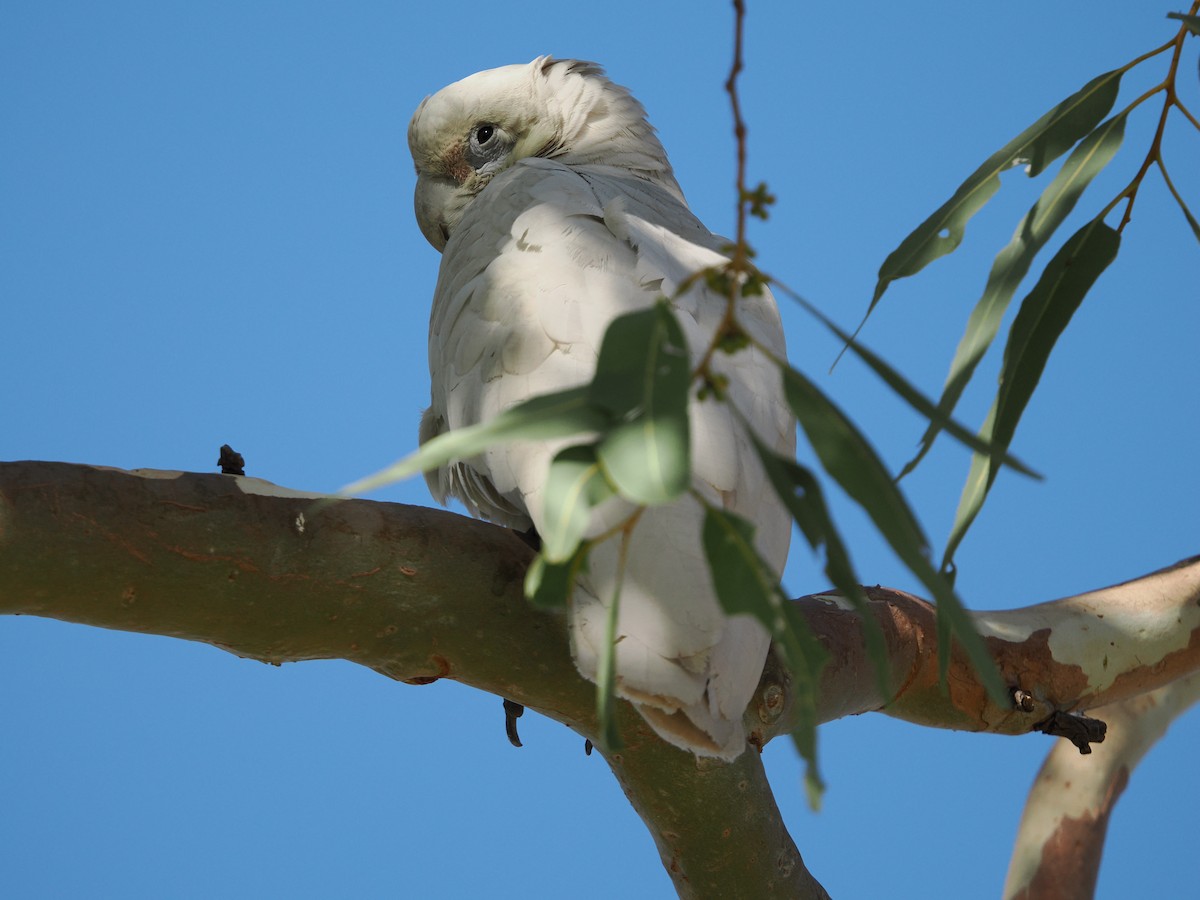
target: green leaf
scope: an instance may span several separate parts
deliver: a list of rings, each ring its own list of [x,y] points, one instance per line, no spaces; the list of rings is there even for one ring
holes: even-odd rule
[[[870,609],[847,550],[828,510],[819,483],[813,473],[793,460],[777,455],[760,441],[756,434],[750,431],[755,448],[776,494],[781,498],[814,551],[819,552],[824,548],[826,563],[824,570],[833,585],[862,616],[864,638],[869,656],[874,664],[881,696],[889,699],[895,690],[890,683],[890,662],[882,630]]]
[[[784,636],[776,636],[776,646],[783,648],[786,663],[793,679],[792,686],[797,723],[790,736],[797,751],[806,762],[804,781],[808,805],[815,811],[819,810],[825,787],[818,764],[816,703],[820,672],[828,662],[828,654],[824,647],[811,632],[807,622],[793,604],[787,603],[783,608],[785,624]]]
[[[784,372],[784,390],[787,401],[826,471],[853,500],[866,511],[879,531],[909,570],[923,583],[937,603],[939,617],[945,616],[952,632],[957,637],[995,702],[1010,702],[991,656],[949,582],[930,562],[928,542],[903,496],[872,447],[848,418],[803,375],[788,367]],[[944,679],[950,646],[946,641],[941,671]]]
[[[846,416],[803,374],[790,367],[784,370],[784,390],[786,399],[826,471],[871,517],[880,531],[894,546],[898,544],[906,550],[900,556],[908,563],[907,554],[925,558],[930,550],[915,518],[879,457]]]
[[[592,404],[609,412],[615,423],[601,435],[596,454],[610,483],[624,497],[636,503],[650,505],[665,503],[678,497],[690,486],[690,459],[687,405],[691,374],[685,337],[672,311],[662,302],[651,308],[619,317],[610,324],[602,343],[595,377],[588,391]]]
[[[364,493],[424,471],[472,456],[494,445],[517,440],[544,440],[603,430],[611,420],[607,414],[590,402],[588,387],[581,387],[531,398],[488,421],[473,426],[451,430],[428,441],[413,453],[381,471],[339,490],[341,496]]]
[[[1028,273],[1034,258],[1073,209],[1081,195],[1094,178],[1113,158],[1122,142],[1127,113],[1119,113],[1091,132],[1071,154],[1037,201],[1022,219],[1010,241],[995,259],[983,293],[970,315],[964,334],[957,348],[939,403],[943,419],[952,412],[982,358],[995,338],[1006,310],[1020,283]],[[915,467],[932,446],[941,428],[939,423],[932,421],[921,440],[921,447],[916,456],[902,470],[901,477]]]
[[[605,479],[596,456],[594,445],[576,445],[560,451],[551,463],[544,491],[544,521],[539,531],[542,541],[542,554],[548,562],[559,563],[570,559],[583,539],[589,523],[591,509],[613,495],[612,488]]]
[[[984,438],[1005,448],[1010,444],[1021,416],[1038,383],[1055,344],[1085,296],[1119,251],[1120,234],[1098,218],[1087,223],[1069,239],[1047,265],[1035,286],[1023,301],[1011,328],[1005,351],[999,390],[981,432]],[[997,469],[986,459],[976,456],[965,484],[943,561],[943,570],[948,567],[958,546],[977,514],[997,475]]]
[[[620,750],[623,746],[616,724],[616,678],[616,649],[621,593],[625,575],[625,565],[628,543],[631,538],[630,531],[625,531],[621,536],[622,543],[619,556],[619,569],[606,621],[606,634],[603,652],[599,654],[596,679],[598,732],[602,749],[608,752]]]
[[[743,190],[741,200],[749,204],[749,214],[763,220],[768,220],[768,207],[776,203],[776,197],[768,192],[766,182],[761,182],[752,190]]]
[[[740,517],[706,503],[703,541],[713,585],[723,609],[729,614],[750,613],[764,624],[784,654],[791,676],[798,722],[792,737],[807,766],[806,780],[811,804],[817,806],[823,787],[819,773],[816,748],[816,700],[820,673],[829,655],[812,634],[806,622],[784,598],[776,575],[760,557],[753,543],[754,526]]]
[[[846,347],[861,359],[897,394],[923,416],[938,425],[975,452],[996,457],[998,461],[1029,477],[1040,479],[1041,475],[1013,456],[981,441],[978,436],[951,418],[881,358],[863,344],[842,329],[814,305],[785,286],[777,283],[781,290],[787,294],[843,341]]]
[[[1179,204],[1197,240],[1200,241],[1200,223],[1181,199]]]
[[[1195,35],[1200,36],[1200,15],[1191,15],[1174,12],[1166,14],[1168,18],[1179,20],[1183,22],[1188,31]]]
[[[543,608],[560,608],[566,606],[571,595],[578,576],[587,569],[588,545],[584,544],[580,546],[568,560],[558,563],[548,562],[543,554],[539,554],[527,570],[524,586],[525,597],[534,605]]]
[[[1100,75],[1053,108],[992,155],[960,185],[951,198],[908,235],[883,263],[867,316],[872,311],[892,281],[915,274],[931,262],[957,248],[964,236],[966,224],[1000,188],[1000,172],[1027,161],[1029,176],[1035,177],[1050,163],[1092,130],[1110,110],[1117,97],[1122,70],[1115,70]]]
[[[776,574],[761,560],[753,543],[754,525],[734,514],[707,504],[703,532],[703,540],[714,588],[724,610],[729,614],[749,613],[755,616],[772,632],[779,631],[779,614],[783,601]]]
[[[1166,169],[1165,165],[1160,157],[1158,161],[1159,169],[1168,188],[1173,197],[1179,206],[1190,226],[1196,239],[1200,242],[1200,223],[1192,213],[1183,198],[1177,190]]]

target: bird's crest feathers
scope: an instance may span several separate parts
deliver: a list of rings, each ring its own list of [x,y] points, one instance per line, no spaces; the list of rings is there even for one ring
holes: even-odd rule
[[[473,74],[424,99],[416,111],[409,126],[408,139],[418,173],[448,174],[454,160],[462,158],[460,148],[474,126],[484,123],[496,124],[516,140],[508,165],[528,156],[550,158],[570,166],[600,165],[625,169],[640,177],[660,184],[682,199],[666,154],[640,103],[624,88],[610,81],[597,63],[542,56],[529,63],[501,67]]]

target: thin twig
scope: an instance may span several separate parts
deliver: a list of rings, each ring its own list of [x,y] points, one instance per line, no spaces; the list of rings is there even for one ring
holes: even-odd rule
[[[1160,52],[1167,46],[1174,46],[1167,74],[1161,83],[1134,101],[1127,109],[1131,109],[1161,90],[1165,94],[1163,105],[1150,147],[1141,165],[1129,183],[1101,212],[1099,218],[1103,218],[1124,199],[1126,204],[1121,220],[1116,229],[1120,233],[1131,220],[1133,208],[1142,183],[1151,166],[1157,163],[1162,168],[1162,142],[1168,117],[1173,107],[1182,108],[1177,95],[1175,83],[1185,37],[1190,33],[1183,24],[1174,39],[1167,45],[1140,57],[1124,67],[1123,71]],[[1200,7],[1200,0],[1192,4],[1190,14],[1195,14]]]
[[[748,258],[746,238],[747,193],[745,187],[747,128],[741,114],[737,80],[744,68],[743,51],[745,0],[732,0],[735,13],[734,32],[734,52],[730,72],[724,87],[729,94],[733,119],[736,150],[736,227],[732,258],[726,270],[729,274],[725,311],[721,321],[715,329],[707,347],[694,371],[693,377],[702,377],[708,380],[708,370],[713,356],[724,337],[729,333],[737,330],[735,310],[737,298],[742,281],[741,275],[746,271]]]

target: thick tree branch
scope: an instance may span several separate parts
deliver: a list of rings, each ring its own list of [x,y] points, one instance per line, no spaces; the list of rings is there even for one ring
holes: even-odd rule
[[[594,687],[580,677],[571,661],[563,616],[531,608],[521,594],[530,548],[510,531],[444,512],[365,500],[319,505],[318,498],[242,477],[117,470],[55,463],[0,463],[0,613],[38,615],[103,627],[201,640],[245,657],[274,662],[340,657],[413,684],[449,677],[536,709],[595,740]],[[953,654],[946,692],[939,687],[934,609],[926,601],[885,587],[866,589],[888,647],[892,697],[881,696],[863,645],[860,618],[833,595],[811,595],[796,602],[833,657],[822,677],[818,714],[821,722],[873,709],[931,726],[1016,734],[1035,730],[1053,714],[1126,701],[1200,669],[1200,557],[1126,584],[1024,609],[976,614],[976,620],[1021,705],[996,708],[961,655]],[[805,868],[779,816],[758,756],[748,752],[732,765],[703,761],[664,745],[624,703],[618,720],[626,746],[607,761],[652,834],[680,896],[820,897],[824,893]],[[788,676],[772,656],[747,716],[760,745],[789,730],[793,721]]]
[[[1109,724],[1111,735],[1091,757],[1083,757],[1062,741],[1051,750],[1036,779],[1023,814],[1003,895],[1011,900],[1086,900],[1094,895],[1108,825],[1113,808],[1127,786],[1131,772],[1145,754],[1165,733],[1171,723],[1200,699],[1200,671],[1151,692],[1098,709],[1094,713]]]
[[[1159,571],[1113,587],[1015,610],[977,612],[972,615],[1015,698],[1013,706],[1003,709],[990,701],[984,687],[958,647],[953,650],[945,691],[940,684],[937,657],[936,609],[930,603],[899,590],[877,587],[864,588],[889,650],[889,678],[895,688],[891,698],[879,696],[863,642],[859,617],[835,594],[813,595],[795,601],[833,657],[822,677],[818,721],[875,710],[927,726],[1011,734],[1042,730],[1054,714],[1091,710],[1144,694],[1200,669],[1200,556]],[[790,730],[795,721],[786,707],[783,715],[761,730],[763,741]]]
[[[579,676],[570,657],[564,616],[533,609],[523,598],[522,583],[531,548],[510,531],[442,511],[367,501],[344,501],[317,508],[317,497],[288,491],[253,478],[106,469],[87,466],[35,462],[0,464],[0,613],[37,615],[96,626],[200,640],[245,657],[271,662],[343,657],[410,684],[452,678],[526,705],[596,741],[594,687]],[[649,829],[681,897],[824,897],[825,893],[806,870],[779,814],[758,755],[746,753],[734,765],[710,764],[663,743],[625,703],[617,720],[626,746],[607,761]]]

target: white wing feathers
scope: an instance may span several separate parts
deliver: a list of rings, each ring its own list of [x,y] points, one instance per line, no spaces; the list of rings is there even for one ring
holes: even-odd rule
[[[487,420],[532,396],[587,383],[591,379],[606,326],[618,315],[647,307],[699,269],[722,262],[721,239],[710,234],[675,194],[614,167],[568,166],[548,159],[525,158],[498,176],[471,203],[445,247],[432,314],[429,346],[433,402],[422,423],[421,438]],[[645,719],[666,739],[695,752],[732,759],[745,747],[742,714],[758,682],[770,639],[750,617],[726,617],[717,605],[700,539],[703,509],[687,495],[675,503],[646,510],[633,536],[622,586],[617,649],[618,692],[639,705]],[[765,480],[753,448],[724,404],[694,401],[690,409],[694,484],[713,502],[756,521],[759,553],[778,571],[786,560],[791,521]],[[539,527],[544,520],[540,492],[553,454],[579,437],[558,442],[506,444],[428,476],[435,498],[458,497],[472,513],[512,527]],[[730,379],[732,399],[767,444],[787,455],[794,449],[794,423],[780,400],[779,370],[755,349],[717,360]],[[581,673],[594,680],[605,637],[606,610],[615,586],[618,546],[613,539],[592,550],[589,577],[574,596],[571,616],[574,653]],[[695,363],[720,319],[725,301],[700,282],[674,303]],[[772,297],[746,298],[739,307],[739,321],[774,353],[784,356],[782,331]],[[612,500],[594,514],[592,536],[629,512],[623,501]]]

